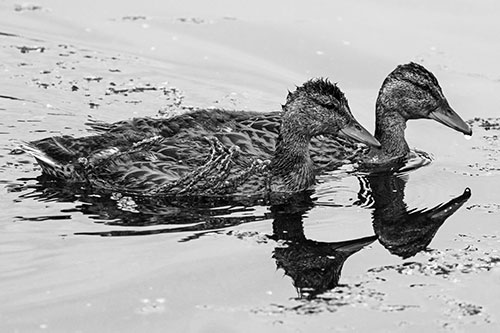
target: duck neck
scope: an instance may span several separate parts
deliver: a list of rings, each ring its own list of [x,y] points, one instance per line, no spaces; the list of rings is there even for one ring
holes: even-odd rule
[[[382,155],[384,159],[392,159],[406,156],[410,151],[409,147],[405,139],[404,133],[406,126],[406,119],[396,110],[385,107],[383,104],[377,103],[376,110],[376,119],[375,138],[381,143],[381,147],[378,153]]]
[[[274,184],[276,181],[284,191],[299,191],[307,189],[314,184],[315,177],[314,176],[313,163],[310,157],[309,146],[311,137],[296,130],[290,129],[286,126],[282,126],[277,140],[275,153],[271,163],[271,171]]]

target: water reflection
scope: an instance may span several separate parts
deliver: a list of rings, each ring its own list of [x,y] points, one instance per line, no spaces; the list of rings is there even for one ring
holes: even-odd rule
[[[314,205],[309,195],[298,196],[294,197],[293,201],[271,207],[273,218],[273,234],[269,237],[279,242],[273,253],[277,267],[283,270],[285,274],[292,278],[295,287],[300,298],[313,298],[317,295],[334,288],[338,285],[344,262],[351,256],[376,240],[377,236],[373,236],[337,242],[321,242],[305,238],[303,226],[303,217]]]
[[[309,195],[297,196],[285,204],[270,206],[273,219],[273,234],[271,238],[280,242],[273,254],[277,267],[283,270],[285,274],[291,277],[300,298],[313,298],[319,294],[332,289],[338,285],[344,262],[351,256],[373,242],[378,238],[379,242],[392,254],[405,258],[413,256],[420,251],[425,250],[445,220],[457,211],[471,196],[470,188],[466,188],[462,194],[445,203],[440,204],[432,208],[416,209],[409,209],[404,200],[404,193],[408,176],[407,174],[379,173],[358,178],[362,185],[358,197],[357,205],[367,206],[373,209],[372,218],[373,228],[376,236],[371,236],[338,242],[321,242],[305,238],[303,226],[303,219],[306,214],[315,204]]]
[[[108,226],[117,226],[115,230],[80,232],[75,235],[124,236],[179,232],[187,232],[182,241],[195,239],[206,233],[223,232],[228,227],[257,220],[272,219],[273,233],[267,237],[277,243],[272,253],[277,267],[292,279],[299,297],[309,299],[334,288],[338,285],[344,263],[350,257],[377,239],[390,253],[407,259],[420,251],[425,250],[441,225],[471,197],[471,190],[466,188],[464,193],[449,201],[431,208],[417,209],[409,208],[404,199],[407,175],[403,174],[380,173],[358,177],[362,185],[355,204],[372,210],[372,224],[375,235],[336,242],[324,242],[306,238],[303,221],[308,212],[321,203],[312,198],[313,192],[304,192],[288,197],[284,200],[268,201],[246,197],[230,201],[226,198],[158,198],[144,197],[134,198],[114,193],[92,193],[80,188],[69,188],[55,182],[39,178],[35,184],[20,189],[20,199],[33,199],[44,202],[74,202],[74,207],[60,212],[71,218],[73,212],[80,212]]]
[[[408,207],[404,200],[405,190],[408,174],[379,173],[360,178],[363,190],[369,186],[368,195],[360,193],[359,198],[368,198],[372,201],[370,205],[373,209],[373,228],[381,244],[392,254],[405,258],[413,256],[419,252],[426,249],[438,230],[448,217],[454,214],[471,196],[470,188],[466,188],[462,194],[445,203],[439,204],[432,208],[417,209]]]
[[[195,238],[205,231],[214,231],[248,222],[261,220],[269,218],[269,212],[263,207],[259,201],[251,198],[242,198],[229,201],[225,198],[219,197],[164,197],[160,198],[146,197],[132,197],[117,193],[95,192],[82,188],[70,186],[42,177],[38,177],[35,181],[27,179],[25,181],[32,184],[23,186],[11,187],[9,191],[18,191],[22,193],[19,197],[20,200],[32,199],[42,202],[69,202],[74,203],[74,208],[61,210],[62,215],[70,219],[72,214],[78,212],[86,215],[97,223],[118,227],[114,230],[83,232],[74,232],[77,235],[120,236],[147,235],[163,233],[184,232],[202,232],[196,235],[191,235],[189,239]],[[36,221],[41,221],[54,218],[54,216],[38,216]],[[33,221],[33,217],[18,216],[18,220]]]

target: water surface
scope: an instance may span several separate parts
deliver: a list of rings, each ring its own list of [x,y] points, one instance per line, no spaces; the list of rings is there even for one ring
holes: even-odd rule
[[[498,6],[495,2],[449,1],[410,1],[403,7],[393,1],[348,3],[260,1],[236,5],[232,1],[196,2],[85,2],[68,4],[52,0],[24,6],[11,1],[0,2],[0,181],[2,189],[0,228],[0,329],[7,332],[68,331],[276,332],[315,331],[496,331],[498,327],[499,264],[500,158],[498,114],[499,98]],[[33,159],[17,150],[19,140],[29,141],[53,135],[89,135],[85,122],[91,119],[115,121],[136,116],[162,116],[191,106],[264,111],[280,109],[288,90],[314,76],[328,77],[344,89],[355,117],[369,129],[374,127],[374,102],[384,77],[398,64],[416,60],[435,73],[451,105],[465,119],[470,119],[474,134],[471,140],[435,122],[421,120],[408,123],[407,138],[411,146],[433,155],[431,164],[397,175],[367,177],[345,169],[322,175],[315,191],[283,205],[183,201],[159,202],[66,188],[43,180]]]

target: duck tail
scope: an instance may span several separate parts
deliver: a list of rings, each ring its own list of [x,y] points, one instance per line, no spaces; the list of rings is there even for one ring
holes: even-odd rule
[[[68,170],[66,170],[65,166],[50,156],[40,148],[34,143],[21,141],[19,142],[20,148],[35,158],[35,159],[42,169],[42,173],[58,178],[66,178],[67,176]]]
[[[98,133],[103,133],[109,131],[113,126],[113,124],[98,120],[93,118],[89,118],[85,125],[88,126],[90,131]]]

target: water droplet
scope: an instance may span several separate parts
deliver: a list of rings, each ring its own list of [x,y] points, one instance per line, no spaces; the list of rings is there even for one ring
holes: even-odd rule
[[[464,136],[466,140],[469,140],[473,137],[470,135],[464,134]]]

